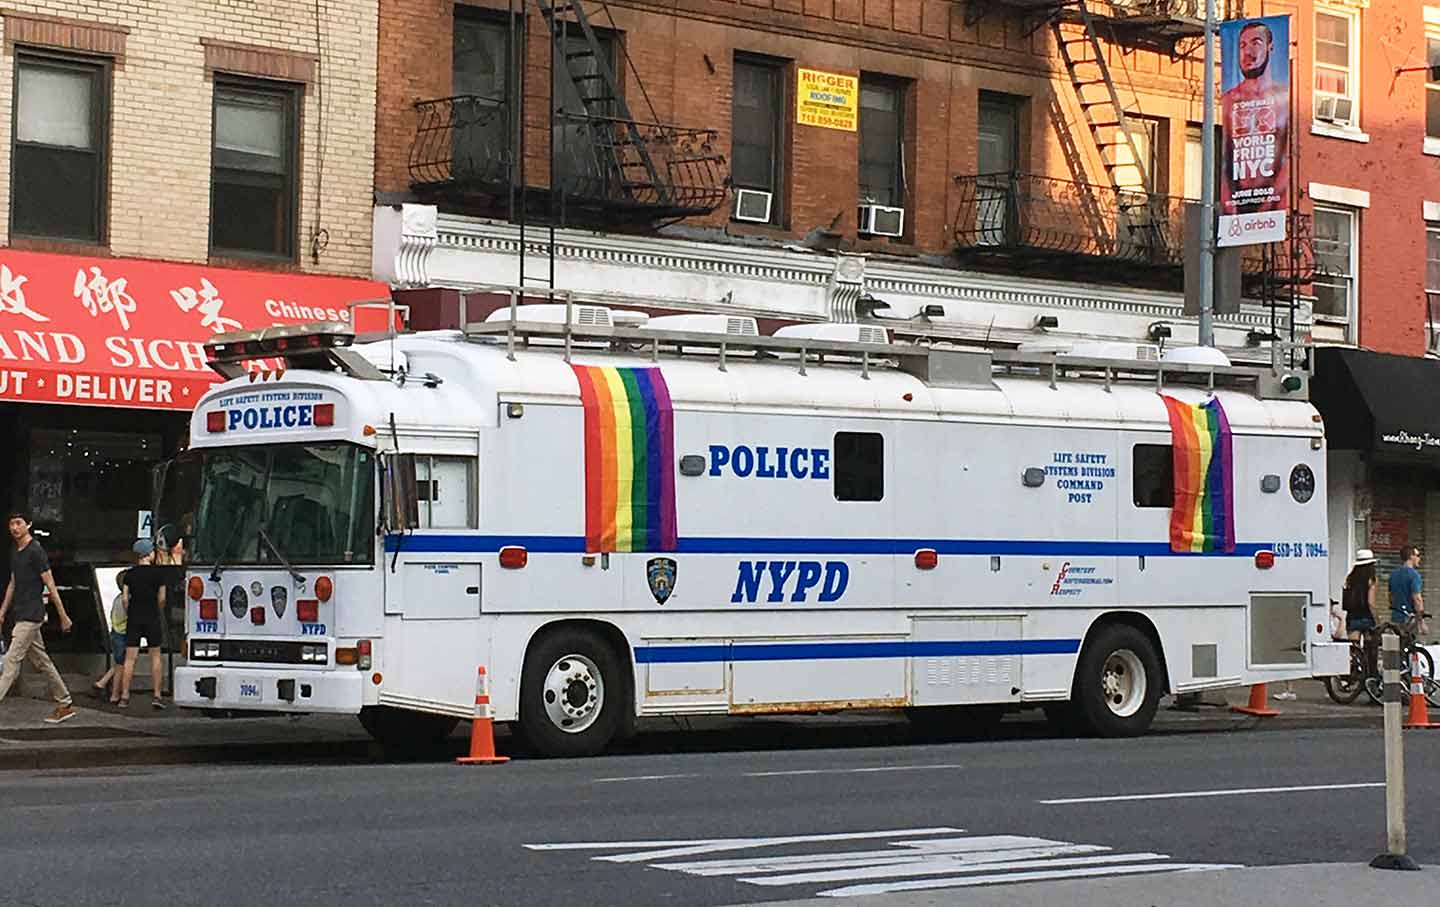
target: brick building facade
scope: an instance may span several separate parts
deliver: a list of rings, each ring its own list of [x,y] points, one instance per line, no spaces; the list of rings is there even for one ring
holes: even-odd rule
[[[352,303],[389,295],[385,286],[370,280],[377,10],[374,0],[297,4],[277,0],[132,2],[81,0],[17,0],[0,10],[0,412],[0,496],[49,533],[45,543],[78,632],[50,643],[62,652],[104,652],[115,565],[133,561],[132,543],[158,529],[151,471],[185,445],[189,410],[218,378],[207,366],[204,343],[219,332],[298,321],[352,319]]]

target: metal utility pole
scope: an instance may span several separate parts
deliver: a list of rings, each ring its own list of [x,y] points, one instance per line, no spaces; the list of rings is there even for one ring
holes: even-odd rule
[[[1205,0],[1202,153],[1201,229],[1200,244],[1198,336],[1199,346],[1214,347],[1213,319],[1215,282],[1215,184],[1216,162],[1215,131],[1215,66],[1214,55],[1216,28],[1215,0]]]

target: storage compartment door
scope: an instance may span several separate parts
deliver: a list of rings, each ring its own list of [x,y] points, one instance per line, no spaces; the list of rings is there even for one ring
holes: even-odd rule
[[[1023,634],[1023,615],[987,616],[918,618],[912,619],[912,638],[917,644],[917,653],[910,659],[911,701],[916,706],[991,703],[1019,701],[1021,697],[1022,657],[1019,653]]]

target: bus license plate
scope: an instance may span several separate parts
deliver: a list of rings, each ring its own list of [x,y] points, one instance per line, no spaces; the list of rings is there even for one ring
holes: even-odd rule
[[[241,701],[254,702],[259,702],[263,701],[261,684],[258,680],[246,679],[239,680],[239,698]]]

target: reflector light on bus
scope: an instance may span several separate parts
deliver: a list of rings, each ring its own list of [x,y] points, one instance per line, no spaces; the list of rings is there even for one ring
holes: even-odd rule
[[[356,643],[359,655],[358,662],[358,668],[361,670],[367,670],[371,667],[372,661],[372,644],[370,640],[360,640]]]
[[[499,554],[499,559],[501,567],[509,569],[517,569],[524,568],[528,562],[528,552],[524,547],[516,546],[507,546],[500,549]]]
[[[203,595],[203,580],[198,576],[191,576],[187,583],[187,595],[193,600],[199,600]]]
[[[1255,566],[1260,569],[1269,569],[1273,567],[1275,562],[1275,555],[1273,551],[1267,550],[1260,550],[1255,555]]]
[[[207,432],[212,433],[224,432],[226,429],[226,413],[222,410],[218,410],[207,413],[206,418],[206,424]]]
[[[335,415],[335,405],[332,403],[321,403],[315,405],[313,409],[313,422],[316,427],[329,427],[334,425]]]
[[[250,618],[253,624],[258,625],[264,625],[266,621],[266,613],[264,607],[260,606],[250,608]]]
[[[199,620],[214,621],[218,620],[218,599],[200,599],[198,609]]]
[[[314,599],[302,599],[297,601],[296,606],[297,619],[302,623],[317,623],[319,619],[319,602]]]
[[[938,554],[936,550],[932,549],[918,549],[914,555],[914,562],[917,569],[926,570],[934,569],[938,564]]]
[[[329,601],[333,593],[333,580],[327,576],[322,576],[315,580],[314,589],[316,598],[321,602],[325,602]]]
[[[337,665],[354,665],[358,663],[358,649],[351,647],[344,647],[335,649],[335,661]]]

